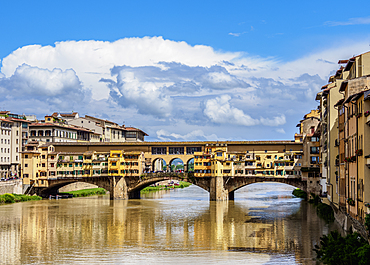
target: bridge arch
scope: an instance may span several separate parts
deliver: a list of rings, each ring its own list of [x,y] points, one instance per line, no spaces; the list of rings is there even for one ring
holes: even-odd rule
[[[143,189],[151,185],[162,181],[169,180],[174,180],[185,181],[197,186],[205,190],[206,191],[210,192],[210,186],[209,179],[197,179],[188,177],[188,174],[184,173],[159,173],[157,174],[146,174],[142,176],[140,181],[134,184],[128,184],[128,193],[134,194],[136,195],[132,195],[136,198],[139,198],[140,192]]]
[[[46,188],[36,188],[36,193],[41,196],[43,197],[47,196],[51,194],[57,194],[59,189],[63,187],[73,183],[82,182],[86,183],[93,184],[110,192],[112,192],[112,182],[109,178],[87,177],[89,178],[71,179],[61,179],[57,180],[49,181],[49,186]]]
[[[164,171],[166,170],[168,165],[167,161],[164,158],[158,157],[154,159],[152,163],[152,170],[153,172]]]
[[[188,159],[186,163],[186,172],[194,172],[194,157],[193,157],[189,159]]]
[[[169,165],[168,165],[171,171],[171,172],[175,172],[179,170],[183,172],[185,172],[185,165],[184,161],[181,158],[175,157],[173,158],[169,161]],[[172,163],[177,163],[176,165]]]
[[[299,188],[305,191],[307,191],[307,184],[306,182],[302,182],[300,179],[296,178],[278,178],[262,177],[244,178],[240,178],[234,177],[236,178],[231,179],[228,181],[226,180],[225,186],[226,190],[230,193],[233,193],[239,189],[251,184],[258,183],[267,182],[274,183],[272,182],[278,183],[282,183],[287,184],[294,187]]]

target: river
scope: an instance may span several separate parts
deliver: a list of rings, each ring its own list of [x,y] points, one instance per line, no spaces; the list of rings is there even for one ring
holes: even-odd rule
[[[235,201],[223,202],[210,202],[206,191],[193,185],[188,188],[157,192],[143,195],[141,200],[121,200],[111,201],[107,195],[72,199],[33,201],[0,206],[0,264],[195,264],[316,264],[315,255],[312,249],[322,235],[339,228],[335,223],[327,224],[317,216],[315,207],[300,199],[292,197],[292,187],[284,184],[272,183],[251,184],[235,192]]]

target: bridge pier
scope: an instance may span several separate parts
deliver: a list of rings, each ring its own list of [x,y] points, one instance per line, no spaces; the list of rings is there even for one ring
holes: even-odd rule
[[[235,197],[234,191],[232,191],[228,193],[228,196],[229,200],[234,200],[234,195]]]
[[[224,180],[223,176],[214,176],[216,177],[212,177],[210,181],[210,201],[224,201],[228,200],[228,192],[224,187]]]
[[[128,195],[126,182],[124,177],[122,176],[118,177],[112,177],[111,181],[110,194],[110,199],[128,199]]]

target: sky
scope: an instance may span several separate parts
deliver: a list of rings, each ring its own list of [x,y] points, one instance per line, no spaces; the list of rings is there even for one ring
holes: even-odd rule
[[[228,140],[293,140],[297,130],[296,126],[306,113],[318,107],[315,96],[339,67],[338,60],[370,51],[370,1],[356,1],[351,8],[347,1],[209,1],[145,1],[6,1],[0,0],[0,109],[22,114],[34,114],[40,119],[54,112],[66,113],[76,111],[82,116],[86,114],[142,129],[149,135],[145,140],[154,141]]]

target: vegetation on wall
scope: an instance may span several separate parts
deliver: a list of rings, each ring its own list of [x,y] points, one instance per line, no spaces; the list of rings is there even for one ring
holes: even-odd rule
[[[351,265],[357,264],[362,265],[369,264],[370,258],[370,246],[366,240],[364,239],[357,233],[350,234],[343,238],[338,231],[332,231],[331,233],[320,238],[320,244],[315,246],[314,251],[316,252],[317,258],[325,264],[332,265]]]

